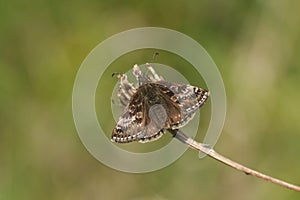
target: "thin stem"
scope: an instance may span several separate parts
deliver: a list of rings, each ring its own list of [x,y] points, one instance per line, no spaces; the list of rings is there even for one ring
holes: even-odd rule
[[[272,177],[259,172],[244,166],[225,157],[221,155],[215,151],[208,145],[201,143],[197,142],[183,133],[182,131],[178,130],[169,130],[173,135],[175,138],[184,143],[188,145],[192,148],[202,152],[215,159],[229,166],[245,173],[245,174],[254,176],[281,186],[284,187],[288,188],[292,190],[300,192],[300,187],[286,182]]]

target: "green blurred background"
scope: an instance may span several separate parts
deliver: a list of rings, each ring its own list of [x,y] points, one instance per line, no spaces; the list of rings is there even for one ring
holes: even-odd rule
[[[72,117],[71,100],[73,84],[77,71],[87,54],[100,42],[112,35],[131,28],[147,26],[156,26],[170,28],[188,35],[203,45],[215,61],[223,77],[227,93],[228,109],[224,130],[215,148],[219,152],[250,167],[293,183],[300,184],[300,122],[300,90],[300,26],[299,1],[222,1],[218,0],[208,1],[161,1],[157,0],[145,1],[49,1],[25,0],[27,1],[1,1],[0,12],[0,200],[65,199],[142,199],[150,200],[183,199],[237,200],[268,199],[300,199],[300,194],[240,173],[209,158],[199,159],[196,151],[189,150],[178,160],[170,166],[155,172],[144,174],[127,174],[106,167],[91,156],[82,144],[76,132]],[[141,55],[143,59],[132,60],[124,58],[124,63],[129,69],[134,62],[140,63],[147,62],[146,57],[151,58],[153,51],[147,51]],[[110,119],[100,123],[105,124],[109,134],[115,122]],[[160,54],[158,62],[164,58],[166,64],[176,63],[173,59],[167,60]],[[99,106],[98,116],[105,118]],[[112,85],[102,93],[109,93]],[[116,80],[110,80],[115,85]]]

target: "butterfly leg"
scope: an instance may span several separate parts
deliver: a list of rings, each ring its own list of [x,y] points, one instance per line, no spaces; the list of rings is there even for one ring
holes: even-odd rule
[[[131,96],[129,97],[134,96],[132,95],[136,92],[136,88],[133,85],[133,84],[128,81],[127,76],[126,74],[123,74],[120,79],[120,80],[121,87],[122,85],[124,89],[127,94]]]
[[[148,63],[146,63],[146,65],[147,67],[154,77],[155,80],[158,81],[160,81],[164,79],[160,76],[158,76],[158,75],[155,71],[153,67]]]
[[[142,84],[141,79],[142,73],[138,65],[136,63],[133,68],[133,74],[136,78],[137,82],[137,87],[138,87]]]
[[[124,107],[129,103],[130,97],[122,87],[119,87],[118,93],[118,97],[122,106],[124,106]]]
[[[124,106],[126,106],[129,102],[131,98],[131,97],[135,92],[136,90],[131,83],[129,83],[127,79],[127,75],[125,74],[118,74],[119,83],[120,83],[118,91],[118,97],[120,101],[120,103]]]

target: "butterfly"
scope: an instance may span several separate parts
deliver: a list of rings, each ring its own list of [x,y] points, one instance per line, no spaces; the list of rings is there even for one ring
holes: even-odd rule
[[[166,130],[176,130],[184,126],[192,119],[199,108],[205,104],[209,96],[209,91],[202,88],[193,86],[188,84],[175,83],[164,80],[164,78],[158,75],[150,64],[146,63],[148,69],[152,75],[147,75],[141,71],[138,65],[134,65],[133,70],[133,74],[136,78],[137,82],[137,87],[128,81],[126,74],[113,73],[118,75],[119,84],[118,95],[120,102],[125,108],[119,118],[116,126],[113,130],[111,140],[118,143],[126,143],[134,141],[145,142],[149,142],[158,139],[164,134]]]

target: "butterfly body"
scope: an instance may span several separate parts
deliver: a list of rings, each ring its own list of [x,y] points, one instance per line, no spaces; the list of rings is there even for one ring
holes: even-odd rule
[[[116,126],[113,130],[112,135],[112,141],[120,143],[126,143],[134,141],[145,142],[152,141],[161,137],[166,130],[170,129],[175,130],[185,125],[192,119],[196,112],[206,101],[209,95],[207,90],[186,84],[182,84],[167,82],[157,75],[152,67],[148,64],[148,69],[152,72],[153,76],[148,76],[140,71],[140,70],[136,64],[134,67],[133,73],[136,77],[138,83],[137,88],[127,81],[127,77],[125,74],[119,75],[120,85],[118,95],[120,101],[125,107],[125,108],[118,121]]]

